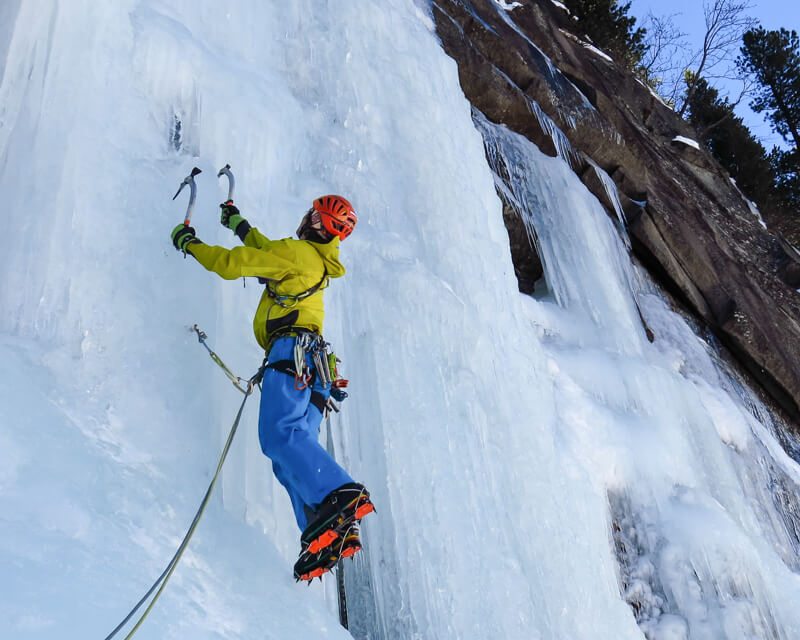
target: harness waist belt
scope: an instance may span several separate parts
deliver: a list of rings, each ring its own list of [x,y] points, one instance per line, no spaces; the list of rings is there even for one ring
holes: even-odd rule
[[[273,363],[268,363],[265,368],[270,368],[296,378],[295,363],[291,360],[280,360]],[[321,393],[312,389],[310,401],[320,412],[324,414],[327,401],[326,397]],[[309,388],[313,386],[316,375],[316,371],[312,371],[311,378],[308,384]]]
[[[310,334],[318,338],[322,338],[320,334],[308,328],[295,326],[288,326],[279,328],[269,333],[267,341],[267,345],[266,354],[268,355],[275,341],[280,338],[289,337],[297,337],[303,334]]]

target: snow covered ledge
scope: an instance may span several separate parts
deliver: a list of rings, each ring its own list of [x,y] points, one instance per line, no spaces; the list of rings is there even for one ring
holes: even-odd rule
[[[512,2],[510,3],[505,0],[494,0],[496,4],[505,10],[510,11],[523,5],[519,2]]]
[[[679,135],[672,139],[672,143],[678,143],[686,145],[694,148],[700,151],[700,146],[698,142],[692,139]]]

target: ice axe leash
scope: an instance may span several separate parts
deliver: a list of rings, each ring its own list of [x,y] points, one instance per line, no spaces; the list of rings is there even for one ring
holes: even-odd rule
[[[255,388],[261,381],[267,364],[266,359],[252,377],[246,381],[233,375],[222,361],[205,343],[206,336],[196,325],[192,328],[199,334],[201,344],[206,347],[215,363],[219,365],[230,379],[235,380],[234,384],[244,395],[220,457],[216,470],[203,499],[183,540],[167,566],[162,573],[140,600],[122,621],[104,640],[111,640],[128,622],[155,591],[155,594],[144,612],[125,638],[125,640],[130,640],[142,624],[152,609],[165,588],[176,567],[188,545],[207,506],[229,451],[240,421],[247,400]],[[246,382],[246,389],[242,388],[237,382]]]
[[[190,189],[190,197],[186,213],[184,219],[184,225],[189,226],[195,203],[197,189],[194,177],[202,172],[200,168],[194,167],[191,172],[183,181],[180,185],[178,190],[173,198],[174,201],[186,185],[189,185]]]

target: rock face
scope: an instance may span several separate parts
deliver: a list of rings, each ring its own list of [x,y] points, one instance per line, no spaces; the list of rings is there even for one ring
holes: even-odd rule
[[[556,155],[553,139],[534,112],[539,108],[556,123],[579,153],[570,159],[574,170],[608,210],[612,208],[590,160],[611,175],[619,190],[635,254],[651,273],[705,322],[795,420],[800,419],[800,255],[791,245],[763,227],[727,174],[707,151],[675,138],[693,139],[696,133],[631,74],[579,39],[567,10],[551,0],[524,0],[508,10],[492,0],[434,0],[433,8],[438,34],[445,50],[458,64],[461,87],[472,104],[489,119],[527,137],[548,155]],[[506,202],[505,215],[521,290],[528,291],[541,272],[529,243]]]

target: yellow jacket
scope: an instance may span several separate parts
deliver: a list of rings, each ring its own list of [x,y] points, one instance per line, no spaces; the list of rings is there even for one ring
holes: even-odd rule
[[[250,228],[244,239],[245,246],[229,249],[197,242],[187,246],[187,252],[194,256],[202,266],[227,280],[247,276],[269,279],[269,286],[280,296],[301,294],[322,282],[324,278],[337,278],[345,275],[345,268],[338,259],[340,241],[338,237],[325,244],[289,238],[280,240],[269,240],[255,228]],[[279,304],[266,287],[259,303],[253,322],[255,337],[262,348],[267,349],[271,333],[285,327],[303,327],[321,334],[324,316],[322,287],[314,294],[295,303],[290,297],[283,302],[288,308]]]

